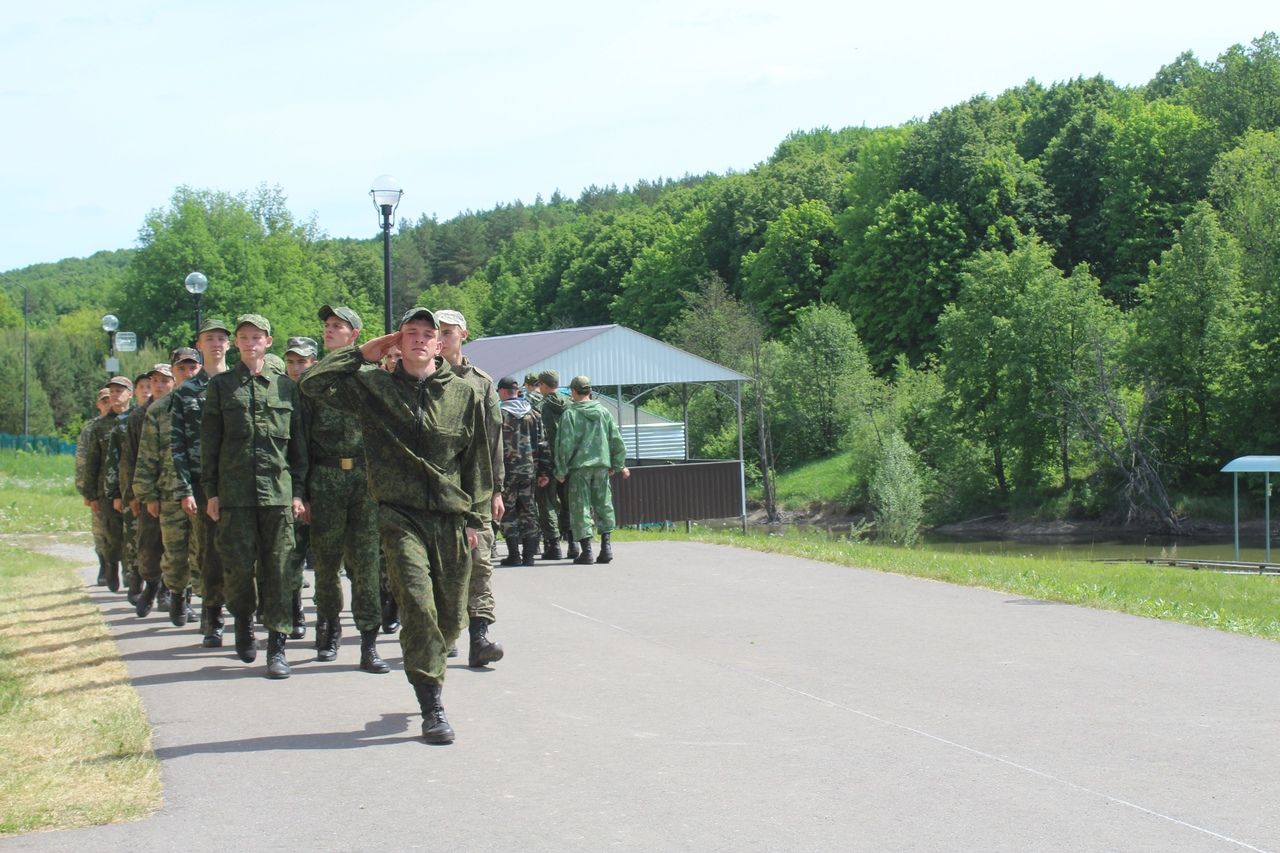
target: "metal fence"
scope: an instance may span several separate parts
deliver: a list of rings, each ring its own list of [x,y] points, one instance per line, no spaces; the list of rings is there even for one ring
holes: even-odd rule
[[[739,460],[727,460],[670,464],[644,464],[630,468],[631,476],[627,481],[615,476],[612,480],[613,501],[618,525],[628,525],[741,517],[743,513],[742,498],[742,469]]]
[[[21,450],[51,454],[74,454],[76,450],[76,445],[54,437],[42,436],[25,436],[0,433],[0,450]]]

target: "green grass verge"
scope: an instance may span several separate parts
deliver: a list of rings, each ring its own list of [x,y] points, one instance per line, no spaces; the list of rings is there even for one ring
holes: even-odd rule
[[[847,451],[778,474],[775,483],[775,493],[780,506],[790,509],[804,508],[815,502],[842,502],[846,500],[851,478],[849,472],[852,461],[852,453]],[[758,500],[761,496],[758,488],[753,491],[752,497]]]
[[[51,455],[11,450],[0,452],[0,531],[7,533],[86,533],[91,531],[91,513],[74,490],[74,458],[67,455]]]
[[[1190,624],[1280,641],[1280,577],[1194,571],[1180,568],[1037,557],[935,552],[924,548],[901,548],[837,540],[817,532],[788,529],[783,535],[698,528],[691,535],[678,531],[621,533],[624,539],[666,538],[705,542],[812,559],[852,567],[876,570],[1001,591],[1017,595],[1117,611]]]

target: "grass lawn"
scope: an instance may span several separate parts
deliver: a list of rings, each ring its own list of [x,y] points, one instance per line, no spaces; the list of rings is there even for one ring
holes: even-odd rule
[[[775,485],[776,497],[779,505],[789,508],[801,508],[816,502],[839,502],[844,499],[849,480],[849,470],[852,460],[852,454],[846,451],[827,458],[810,463],[777,475]],[[759,499],[758,487],[752,497]]]
[[[0,543],[0,835],[100,824],[138,818],[154,811],[161,803],[159,764],[151,749],[151,728],[100,613],[90,601],[73,565],[17,547],[21,534],[51,534],[83,543],[89,514],[71,487],[73,459],[8,452],[0,455],[0,529],[11,538]]]

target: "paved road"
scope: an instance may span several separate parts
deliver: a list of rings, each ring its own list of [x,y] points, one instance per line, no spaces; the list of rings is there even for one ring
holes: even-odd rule
[[[161,615],[138,621],[120,596],[93,589],[155,727],[155,749],[163,763],[165,807],[142,822],[0,840],[0,850],[368,850],[604,850],[1234,851],[1280,849],[1280,644],[938,583],[720,547],[685,543],[623,543],[611,567],[556,565],[498,570],[499,621],[493,630],[508,656],[486,672],[452,667],[443,696],[459,740],[449,748],[424,745],[414,695],[399,671],[378,677],[357,671],[358,636],[349,629],[336,664],[310,662],[310,641],[291,644],[292,679],[272,683],[227,650],[201,650],[192,631],[172,628]],[[399,647],[386,641],[386,657],[398,666]]]

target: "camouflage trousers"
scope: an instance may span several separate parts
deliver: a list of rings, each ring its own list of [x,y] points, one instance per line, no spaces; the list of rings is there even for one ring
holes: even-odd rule
[[[567,489],[552,478],[545,487],[535,487],[535,499],[537,510],[539,531],[544,542],[567,538],[570,532],[570,522],[567,503]]]
[[[315,581],[314,600],[318,615],[335,618],[344,607],[340,573],[344,565],[351,584],[351,609],[356,627],[361,631],[377,630],[381,623],[381,562],[377,504],[369,497],[367,477],[363,468],[348,470],[316,466],[311,469],[308,486],[311,495],[312,549],[315,556]]]
[[[270,630],[288,634],[293,628],[292,593],[286,579],[287,562],[294,546],[292,506],[265,506],[261,507],[223,507],[215,527],[217,549],[221,558],[227,608],[236,619],[251,619],[260,606],[264,625]]]
[[[540,528],[538,520],[534,481],[532,477],[521,475],[508,476],[503,492],[505,511],[501,525],[504,536],[508,538],[523,539],[539,536]]]
[[[92,530],[94,543],[94,549],[96,553],[101,560],[105,561],[108,550],[106,523],[105,517],[99,512],[94,512],[90,510]]]
[[[492,589],[492,554],[495,538],[491,524],[485,524],[477,532],[477,547],[471,551],[471,569],[467,610],[469,619],[478,619],[491,624],[495,621],[495,605]]]
[[[571,527],[575,541],[593,538],[592,515],[601,533],[611,533],[615,526],[615,517],[607,467],[589,467],[570,470],[566,479]]]
[[[402,626],[399,635],[406,677],[413,684],[442,684],[445,677],[448,650],[461,632],[465,619],[471,552],[466,542],[464,518],[380,503],[378,521],[381,546],[386,558],[388,581],[399,608]]]
[[[152,516],[143,505],[137,518],[135,544],[137,570],[144,580],[155,582],[162,578],[162,565],[163,545],[159,519]]]
[[[122,514],[114,509],[110,500],[102,499],[99,502],[99,512],[95,514],[95,541],[97,537],[97,526],[101,523],[102,537],[101,554],[109,564],[115,562],[121,562],[123,555],[123,521]]]
[[[189,561],[192,587],[201,598],[204,606],[213,607],[226,605],[226,597],[223,560],[216,543],[217,526],[207,515],[205,501],[199,501],[195,516],[190,516],[192,541]]]
[[[192,584],[192,570],[194,543],[192,518],[182,509],[180,501],[160,501],[160,516],[158,521],[163,548],[161,560],[161,571],[166,587],[179,594]]]
[[[138,551],[137,544],[138,522],[129,503],[125,502],[123,511],[120,513],[122,526],[122,549],[123,571],[126,576],[138,571]]]
[[[301,519],[295,518],[293,523],[294,539],[294,546],[287,561],[285,574],[286,580],[286,586],[291,595],[301,590],[307,553],[310,548],[311,534],[311,525],[304,523]]]

